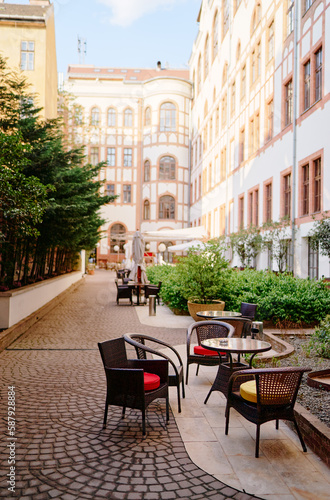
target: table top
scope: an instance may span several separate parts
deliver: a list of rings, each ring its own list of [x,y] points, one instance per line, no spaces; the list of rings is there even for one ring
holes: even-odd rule
[[[267,342],[253,339],[249,338],[214,338],[210,339],[207,339],[201,342],[202,347],[209,349],[223,352],[240,353],[252,353],[265,352],[271,350],[271,344]]]
[[[208,311],[202,311],[196,312],[197,316],[208,319],[220,319],[224,317],[240,317],[243,315],[239,312],[227,311],[221,311],[212,310]]]

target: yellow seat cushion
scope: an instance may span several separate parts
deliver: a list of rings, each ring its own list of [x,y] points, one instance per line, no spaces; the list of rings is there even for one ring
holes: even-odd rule
[[[257,403],[257,395],[256,382],[255,380],[252,380],[245,382],[240,385],[240,394],[242,398],[250,402]]]

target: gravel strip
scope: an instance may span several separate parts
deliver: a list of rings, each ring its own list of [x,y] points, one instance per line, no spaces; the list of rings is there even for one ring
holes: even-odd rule
[[[322,389],[313,388],[307,385],[307,374],[304,374],[297,398],[297,402],[316,416],[330,428],[330,392]],[[308,347],[309,339],[306,339],[292,336],[284,339],[295,347],[295,352],[288,358],[281,359],[280,366],[294,366],[309,367],[313,371],[317,371],[330,368],[330,360],[318,357],[313,351],[309,352]]]

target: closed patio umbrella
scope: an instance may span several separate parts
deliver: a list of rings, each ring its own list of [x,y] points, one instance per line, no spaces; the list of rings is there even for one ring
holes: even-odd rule
[[[141,277],[140,281],[143,283],[147,283],[147,278],[145,270],[145,266],[143,260],[145,245],[144,239],[140,231],[136,231],[133,237],[132,246],[132,256],[133,262],[132,269],[130,273],[129,278],[135,280],[133,281],[138,281],[138,268],[142,269],[141,270]]]

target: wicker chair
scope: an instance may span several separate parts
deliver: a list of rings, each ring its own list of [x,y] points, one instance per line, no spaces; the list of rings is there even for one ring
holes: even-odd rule
[[[212,320],[210,321],[199,321],[191,324],[188,329],[187,334],[187,357],[186,380],[186,384],[188,384],[189,365],[197,363],[196,376],[198,375],[199,367],[200,365],[209,366],[215,366],[219,365],[220,359],[217,352],[212,356],[211,353],[201,354],[191,353],[191,344],[192,336],[196,333],[198,346],[201,346],[201,342],[206,339],[212,338],[231,337],[233,336],[235,330],[233,326],[228,324],[228,323],[216,320]],[[224,360],[227,360],[227,355],[225,355]]]
[[[162,282],[160,281],[158,285],[159,286],[153,285],[146,285],[145,288],[145,299],[148,299],[150,295],[156,295],[156,298],[159,306],[160,302],[160,298],[159,293],[161,288]]]
[[[259,453],[260,425],[268,421],[276,420],[276,429],[278,429],[279,419],[289,420],[293,422],[303,449],[306,453],[306,447],[296,421],[294,414],[294,406],[303,373],[311,370],[307,368],[288,367],[288,368],[251,369],[238,371],[232,374],[229,381],[227,398],[225,435],[228,435],[230,408],[232,407],[245,418],[257,425],[256,436],[256,440],[255,457],[258,458]],[[244,388],[243,383],[250,380],[255,380],[256,393],[248,400],[242,390]],[[240,391],[233,390],[233,384],[241,381]],[[245,398],[241,396],[240,392],[244,394]]]
[[[253,321],[255,319],[255,315],[257,307],[257,304],[253,304],[242,302],[241,304],[240,313],[241,313],[243,317],[247,318]]]
[[[235,330],[233,335],[232,336],[232,337],[241,338],[245,338],[251,334],[252,321],[249,319],[245,317],[223,317],[222,316],[221,321],[225,322],[233,326]]]
[[[106,375],[107,385],[107,391],[103,424],[103,428],[106,428],[108,409],[109,404],[122,407],[122,418],[124,418],[126,408],[140,409],[142,413],[142,424],[143,436],[146,436],[146,426],[145,422],[146,410],[150,403],[156,399],[161,398],[166,398],[166,420],[168,423],[169,417],[168,378],[168,361],[163,359],[161,360],[153,360],[127,359],[125,344],[125,339],[123,337],[106,341],[98,344]],[[145,386],[144,373],[151,373],[160,376],[160,386],[151,390],[145,390]]]
[[[134,346],[138,359],[147,359],[147,353],[161,357],[169,361],[169,386],[176,386],[177,388],[178,412],[181,413],[180,388],[180,383],[182,386],[182,398],[185,398],[184,382],[183,363],[181,357],[174,347],[164,341],[139,333],[134,334],[128,334],[124,335],[124,338],[127,343]],[[175,356],[175,360],[165,354],[157,349],[153,348],[149,344],[162,346],[167,348],[172,351]]]
[[[115,282],[117,289],[117,295],[116,299],[117,305],[119,304],[119,300],[122,299],[130,299],[131,305],[133,305],[132,290],[132,288],[127,285],[122,285],[118,284],[118,280],[116,277]]]

